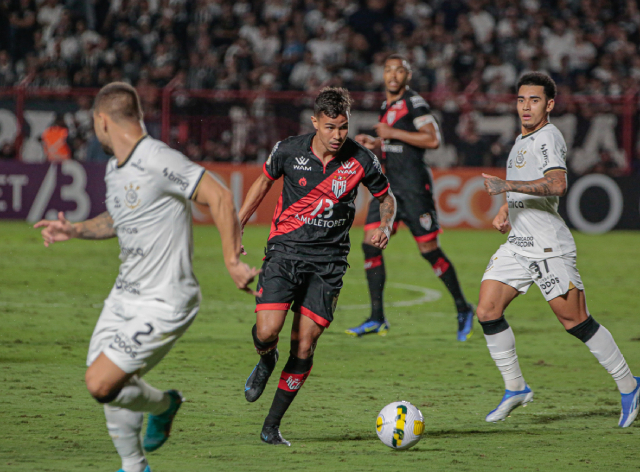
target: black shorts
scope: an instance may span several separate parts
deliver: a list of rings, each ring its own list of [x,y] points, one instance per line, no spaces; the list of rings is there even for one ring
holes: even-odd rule
[[[394,230],[400,221],[404,222],[411,232],[417,242],[427,242],[435,239],[442,230],[439,225],[434,201],[431,192],[426,191],[421,194],[398,194],[394,193],[397,203],[397,210],[396,219],[394,223]],[[377,228],[380,222],[380,202],[374,197],[370,203],[364,227],[365,231]]]
[[[288,310],[293,303],[292,311],[306,316],[325,328],[332,322],[338,299],[339,294],[343,284],[342,279],[348,267],[347,262],[332,262],[322,263],[294,260],[271,256],[267,256],[263,264],[257,287],[258,292],[262,296],[256,298],[256,312],[263,310]]]

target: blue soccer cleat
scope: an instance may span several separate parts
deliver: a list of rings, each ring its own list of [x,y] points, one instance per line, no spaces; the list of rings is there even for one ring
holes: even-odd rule
[[[170,406],[167,411],[159,415],[149,415],[147,428],[143,443],[143,447],[146,452],[152,452],[158,449],[166,442],[170,435],[171,427],[175,416],[177,412],[184,400],[181,394],[175,390],[169,390],[168,393],[170,397]]]
[[[520,406],[524,406],[533,400],[533,392],[528,385],[525,385],[525,389],[520,391],[514,391],[506,390],[504,395],[499,405],[486,416],[486,421],[495,423],[500,420],[505,420],[514,409]]]
[[[381,336],[386,336],[389,329],[389,325],[386,320],[381,322],[368,319],[360,325],[356,327],[348,329],[344,332],[348,335],[360,337],[367,334],[377,334]]]
[[[145,468],[143,472],[151,472],[151,470],[148,464],[146,468]],[[122,469],[121,469],[119,470],[117,471],[119,472],[126,472]]]
[[[279,358],[279,353],[278,349],[275,349],[270,352],[260,357],[259,361],[247,379],[245,385],[245,397],[248,402],[254,402],[260,398],[274,369]]]
[[[473,324],[474,314],[473,310],[470,306],[467,311],[459,312],[458,315],[458,323],[457,340],[461,342],[465,342],[472,336],[473,332]]]
[[[268,444],[275,445],[282,445],[291,446],[291,443],[283,438],[279,430],[279,426],[275,425],[268,426],[264,425],[260,436],[262,441]]]
[[[621,394],[621,398],[622,408],[619,423],[619,427],[625,428],[631,425],[638,415],[640,408],[639,409],[640,397],[640,377],[635,377],[637,385],[634,391],[628,394]]]

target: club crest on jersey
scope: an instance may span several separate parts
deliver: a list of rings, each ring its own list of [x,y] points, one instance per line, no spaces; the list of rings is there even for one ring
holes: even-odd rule
[[[518,153],[515,159],[515,165],[517,168],[521,168],[525,166],[526,164],[525,155],[527,151],[521,149]]]
[[[390,126],[394,124],[396,116],[396,111],[393,111],[391,110],[387,112],[387,122]]]
[[[347,176],[340,176],[335,177],[332,183],[332,191],[336,197],[336,198],[340,198],[346,191],[347,187]]]
[[[421,225],[424,229],[428,231],[431,229],[432,223],[432,218],[430,214],[429,213],[425,213],[419,217],[419,221]]]
[[[136,208],[140,205],[141,201],[137,193],[140,188],[139,186],[135,186],[135,189],[133,183],[131,183],[127,186],[125,186],[125,202],[126,206],[132,210]]]

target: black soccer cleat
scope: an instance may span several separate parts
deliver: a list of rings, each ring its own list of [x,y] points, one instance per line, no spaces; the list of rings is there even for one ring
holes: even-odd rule
[[[283,438],[281,434],[277,425],[270,426],[264,425],[260,436],[262,441],[268,444],[275,445],[282,445],[291,446],[291,443]]]
[[[259,399],[262,394],[279,358],[279,354],[277,349],[274,350],[265,355],[261,356],[259,361],[248,378],[245,384],[245,397],[248,402],[254,402]]]

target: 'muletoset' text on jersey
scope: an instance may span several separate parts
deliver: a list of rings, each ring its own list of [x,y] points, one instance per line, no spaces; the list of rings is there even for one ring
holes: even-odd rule
[[[385,173],[389,180],[393,192],[397,194],[408,193],[423,193],[426,187],[430,182],[427,165],[424,161],[424,154],[425,150],[402,141],[391,139],[385,139],[382,143],[382,151],[385,164]],[[422,127],[430,123],[437,124],[426,101],[416,92],[407,88],[399,100],[389,103],[383,102],[380,113],[379,121],[397,129],[412,132],[416,132]]]
[[[285,139],[276,144],[263,169],[268,178],[275,180],[284,176],[283,190],[275,210],[267,248],[268,254],[276,253],[283,258],[319,261],[345,261],[350,249],[349,231],[355,216],[355,202],[358,184],[362,182],[374,196],[380,196],[388,191],[389,184],[375,155],[365,148],[348,138],[334,158],[325,165],[313,152],[311,145],[315,133]]]
[[[506,192],[509,215],[509,220],[512,228],[506,246],[514,252],[530,258],[544,259],[570,253],[576,251],[575,241],[558,211],[559,196],[542,197],[515,192]],[[558,128],[551,124],[547,124],[538,130],[526,135],[519,135],[510,153],[507,165],[507,180],[531,181],[543,178],[548,171],[561,170],[566,171],[566,156],[567,148],[564,139]]]
[[[197,305],[200,300],[200,289],[192,270],[191,262],[193,249],[191,200],[204,174],[205,170],[160,141],[145,136],[138,143],[124,163],[119,166],[115,157],[108,162],[105,178],[107,188],[106,205],[118,236],[121,262],[119,273],[108,299],[132,304],[164,303],[179,310]]]

